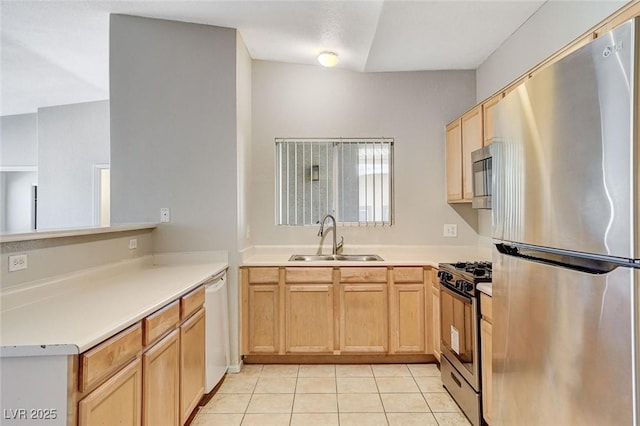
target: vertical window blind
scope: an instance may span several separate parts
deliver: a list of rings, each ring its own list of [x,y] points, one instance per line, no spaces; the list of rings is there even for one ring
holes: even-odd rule
[[[391,225],[393,221],[393,138],[317,138],[311,139],[279,138],[275,140],[276,158],[276,224],[281,225],[313,225],[318,223],[326,213],[333,214],[341,224],[362,225]]]

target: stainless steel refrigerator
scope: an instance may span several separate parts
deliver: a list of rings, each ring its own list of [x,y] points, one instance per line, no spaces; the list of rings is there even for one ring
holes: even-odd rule
[[[493,269],[493,425],[638,425],[638,286],[640,282],[639,142],[638,115],[639,21],[635,20],[625,24],[539,72],[499,102],[496,108],[493,153],[494,204],[492,213],[494,238]]]

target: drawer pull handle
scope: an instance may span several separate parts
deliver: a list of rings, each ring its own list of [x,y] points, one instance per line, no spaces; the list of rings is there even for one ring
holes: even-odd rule
[[[451,372],[450,374],[453,381],[460,387],[461,387],[461,383],[459,379]]]

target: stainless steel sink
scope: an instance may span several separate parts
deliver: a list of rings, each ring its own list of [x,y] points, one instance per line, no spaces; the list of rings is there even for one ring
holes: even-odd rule
[[[365,261],[363,262],[372,261],[383,261],[384,259],[377,255],[365,254],[367,255],[353,254],[341,254],[337,255],[292,255],[289,259],[289,261],[303,261],[307,262],[320,261]]]

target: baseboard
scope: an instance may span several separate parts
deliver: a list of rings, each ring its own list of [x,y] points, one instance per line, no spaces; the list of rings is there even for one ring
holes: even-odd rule
[[[403,363],[436,363],[437,361],[433,355],[421,354],[419,355],[246,355],[242,361],[246,364],[380,364]]]

